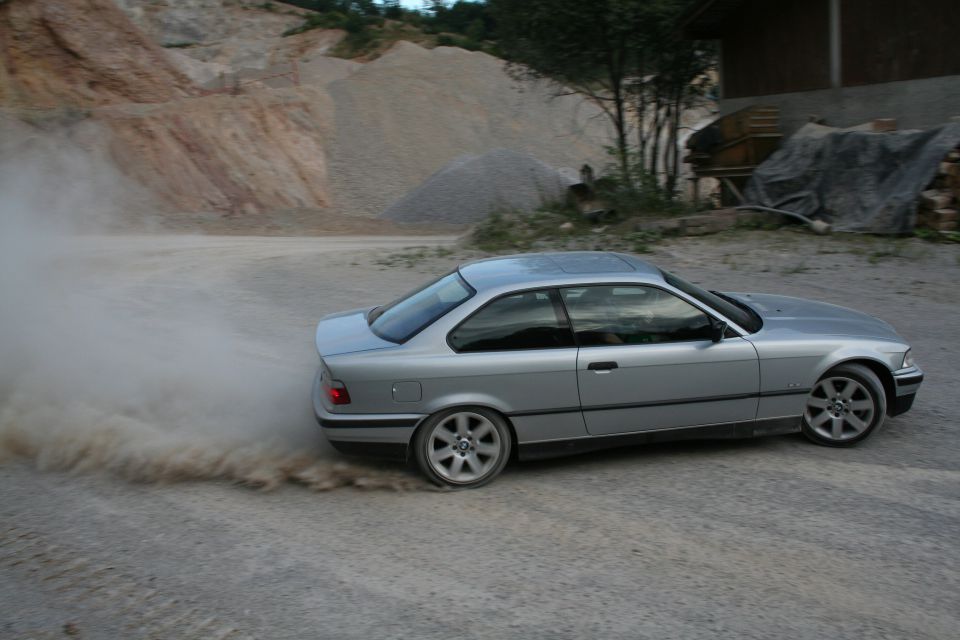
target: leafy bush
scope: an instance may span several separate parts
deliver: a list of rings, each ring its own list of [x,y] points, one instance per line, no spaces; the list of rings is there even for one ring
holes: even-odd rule
[[[660,232],[636,231],[631,220],[615,225],[595,226],[588,221],[574,208],[557,202],[530,213],[510,211],[496,212],[476,225],[467,239],[467,245],[491,253],[518,251],[545,250],[583,250],[617,250],[638,253],[645,253],[651,250],[651,245],[662,238]]]
[[[308,14],[305,19],[304,23],[299,26],[289,29],[282,34],[284,37],[299,34],[314,29],[347,29],[347,25],[351,18],[347,15],[338,11],[331,11],[329,12]]]

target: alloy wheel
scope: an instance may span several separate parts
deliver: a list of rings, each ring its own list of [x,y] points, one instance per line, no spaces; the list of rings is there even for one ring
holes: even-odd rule
[[[846,377],[829,377],[818,382],[808,397],[805,412],[806,423],[819,436],[829,441],[840,442],[856,438],[869,429],[874,420],[876,405],[873,397],[867,388],[856,380]]]
[[[442,478],[453,484],[467,484],[472,483],[483,477],[496,467],[502,455],[502,446],[500,433],[489,419],[477,413],[465,411],[451,414],[439,421],[433,428],[426,440],[426,456],[431,469]]]

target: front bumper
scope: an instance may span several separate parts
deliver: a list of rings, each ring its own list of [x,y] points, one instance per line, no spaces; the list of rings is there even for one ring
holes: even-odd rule
[[[325,406],[318,376],[314,383],[312,397],[314,413],[322,432],[334,448],[347,455],[356,455],[406,460],[409,444],[418,424],[426,416],[419,414],[359,414],[333,413]]]
[[[888,409],[889,415],[894,416],[900,415],[907,412],[912,406],[920,386],[924,379],[924,372],[918,367],[915,366],[900,370],[895,371],[893,375],[895,383],[895,396],[893,404]]]

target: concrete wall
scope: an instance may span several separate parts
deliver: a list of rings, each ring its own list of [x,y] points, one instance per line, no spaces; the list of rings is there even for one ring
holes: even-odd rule
[[[785,135],[789,136],[815,116],[824,120],[827,125],[838,127],[848,127],[871,121],[877,118],[896,118],[900,129],[925,129],[947,122],[954,116],[960,116],[960,76],[943,77],[885,83],[872,85],[722,100],[720,104],[721,114],[724,115],[751,105],[779,106],[781,110],[781,126]]]

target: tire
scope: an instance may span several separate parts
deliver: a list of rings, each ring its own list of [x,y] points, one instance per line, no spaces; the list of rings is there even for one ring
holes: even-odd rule
[[[419,467],[431,482],[440,486],[459,488],[475,488],[490,482],[503,470],[509,459],[512,446],[511,432],[505,420],[498,414],[488,409],[477,407],[458,407],[439,412],[429,417],[418,430],[413,441],[415,459]]]
[[[865,439],[883,424],[887,409],[886,396],[882,383],[876,374],[866,366],[855,364],[842,364],[828,371],[816,384],[808,397],[802,422],[802,433],[814,443],[827,446],[851,446]]]

